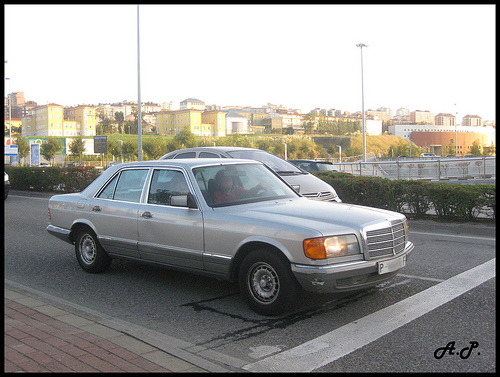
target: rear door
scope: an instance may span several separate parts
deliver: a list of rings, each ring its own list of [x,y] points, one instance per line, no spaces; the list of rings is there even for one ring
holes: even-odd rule
[[[100,192],[90,201],[90,216],[96,230],[98,238],[102,245],[109,253],[114,254],[135,257],[139,256],[137,245],[138,240],[137,233],[137,218],[140,205],[140,201],[145,183],[149,170],[148,168],[134,168],[122,170],[112,178]]]

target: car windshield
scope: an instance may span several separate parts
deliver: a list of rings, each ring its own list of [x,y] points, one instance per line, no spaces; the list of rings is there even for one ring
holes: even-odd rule
[[[267,152],[259,150],[236,150],[234,151],[229,151],[227,152],[231,157],[241,159],[250,159],[259,161],[265,164],[272,169],[277,173],[283,175],[308,174],[298,168],[294,165],[276,156]]]
[[[213,166],[206,166],[192,169],[197,183],[208,205],[215,207],[229,206],[263,201],[297,197],[297,195],[290,187],[264,166],[259,164],[221,164]]]

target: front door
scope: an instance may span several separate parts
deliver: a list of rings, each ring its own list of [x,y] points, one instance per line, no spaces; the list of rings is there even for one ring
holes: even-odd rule
[[[142,259],[178,266],[202,270],[203,266],[203,219],[201,210],[170,206],[170,196],[175,195],[187,195],[190,191],[187,181],[182,171],[173,169],[160,169],[154,169],[145,204],[140,205],[138,217],[139,251]]]

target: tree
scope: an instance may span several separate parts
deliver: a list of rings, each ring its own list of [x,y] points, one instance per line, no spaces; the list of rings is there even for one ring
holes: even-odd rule
[[[117,140],[108,139],[108,153],[109,153],[117,159],[121,159],[122,150],[121,149],[121,143]]]
[[[129,160],[132,160],[132,156],[138,156],[138,145],[137,141],[132,141],[128,140],[123,142],[123,152],[124,156],[128,156]]]
[[[137,123],[134,122],[130,120],[129,120],[125,122],[124,129],[124,133],[129,134],[137,134]]]
[[[167,151],[167,147],[165,143],[163,138],[159,137],[155,137],[150,139],[144,140],[143,145],[143,150],[149,159],[157,159],[164,155]]]
[[[472,144],[470,148],[470,153],[473,154],[477,156],[481,156],[482,154],[482,147],[479,141],[480,140],[475,140]]]
[[[21,164],[21,160],[27,156],[28,156],[30,151],[30,147],[28,141],[26,137],[22,137],[18,134],[16,138],[15,137],[15,142],[18,147],[18,151],[19,161]]]
[[[71,155],[79,156],[78,157],[79,161],[80,160],[82,155],[85,151],[86,150],[84,141],[82,136],[77,136],[77,137],[73,139],[69,145],[69,150]]]
[[[314,118],[315,118],[315,114],[313,113],[309,113],[307,114],[306,114],[304,119],[303,124],[305,134],[312,134],[313,132],[313,130],[316,124]]]
[[[115,120],[118,124],[119,129],[119,133],[122,134],[123,132],[123,128],[124,116],[123,112],[119,111],[121,112],[115,112]]]
[[[184,148],[196,147],[198,144],[197,140],[194,134],[190,131],[188,127],[184,127],[174,138],[174,142],[184,145]]]
[[[97,113],[96,113],[98,120],[98,122],[96,128],[97,134],[103,134],[112,133],[113,131],[113,127],[112,120],[104,114],[103,113],[98,107],[97,109]]]
[[[40,154],[47,160],[52,160],[52,165],[54,165],[54,162],[55,156],[58,152],[62,150],[63,147],[61,143],[57,138],[53,137],[47,137],[46,141],[40,146]]]

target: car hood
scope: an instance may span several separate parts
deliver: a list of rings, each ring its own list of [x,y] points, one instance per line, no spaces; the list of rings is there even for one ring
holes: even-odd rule
[[[368,224],[376,222],[396,220],[404,220],[404,215],[391,211],[375,208],[349,204],[315,201],[303,198],[288,200],[269,201],[247,205],[238,206],[238,216],[247,217],[257,220],[264,227],[267,222],[269,227],[279,224],[282,226],[290,226],[296,229],[302,228],[304,232],[313,234],[312,236],[327,236],[333,234],[359,232],[360,228]],[[237,207],[232,207],[232,212]]]

